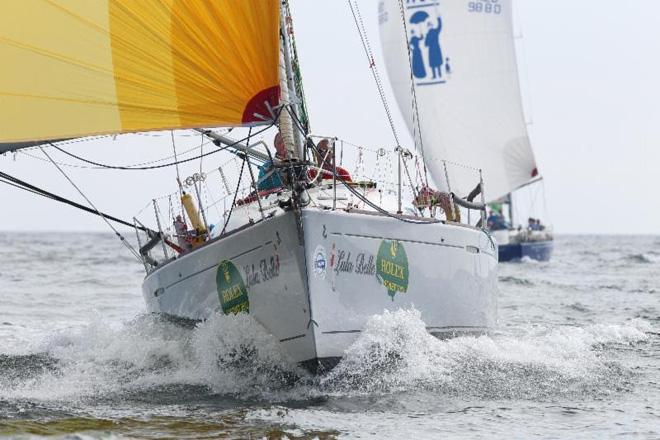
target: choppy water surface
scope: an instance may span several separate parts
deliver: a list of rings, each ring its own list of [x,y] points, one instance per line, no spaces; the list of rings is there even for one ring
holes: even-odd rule
[[[284,360],[270,337],[247,316],[217,317],[193,328],[185,328],[145,314],[139,288],[143,274],[141,268],[112,236],[101,234],[45,234],[25,236],[1,234],[0,245],[0,436],[19,438],[294,438],[605,438],[613,436],[660,439],[660,237],[559,237],[553,262],[500,265],[500,326],[492,335],[439,341],[427,334],[416,310],[374,316],[343,362],[327,378],[312,379]]]

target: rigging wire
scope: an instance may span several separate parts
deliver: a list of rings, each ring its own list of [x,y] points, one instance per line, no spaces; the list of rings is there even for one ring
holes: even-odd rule
[[[66,167],[82,169],[103,169],[99,167],[72,164],[64,162],[57,161],[58,165]],[[25,149],[21,150],[18,150],[13,153],[21,154],[28,157],[39,161],[44,162],[51,163],[47,159],[33,155],[24,151]]]
[[[135,257],[141,262],[143,261],[140,255],[126,239],[121,234],[104,215],[73,181],[66,173],[51,157],[43,148],[40,148],[42,152],[53,164],[58,170],[87,202],[91,207],[103,220],[107,224],[120,240]]]
[[[423,140],[420,123],[419,112],[413,73],[411,68],[412,64],[412,57],[410,47],[410,45],[406,44],[410,74],[411,92],[412,99],[413,121],[414,126],[413,133],[413,141],[416,141],[415,132],[417,132],[419,140],[419,146],[423,161],[424,167],[424,179],[426,187],[429,188],[428,179],[428,175],[425,158]],[[404,31],[404,35],[407,41],[408,32],[404,9],[403,0],[398,0]],[[449,182],[446,183],[449,187]]]
[[[95,170],[104,169],[104,167],[94,166],[78,165],[71,163],[56,161],[58,165],[66,167],[82,169],[88,169]],[[173,155],[172,155],[161,158],[137,163],[124,166],[133,168],[145,165],[153,164],[165,161],[174,157]],[[39,161],[50,163],[50,161],[44,158],[33,155],[27,152],[31,148],[26,148],[13,152],[16,153],[21,154]],[[180,156],[185,155],[195,150],[200,150],[201,146],[196,146],[179,153]],[[212,140],[208,140],[203,144],[203,146],[214,142]],[[58,147],[66,144],[63,142],[58,142]],[[189,136],[180,134],[177,136]],[[87,138],[84,140],[92,140]]]
[[[241,139],[230,144],[224,145],[220,148],[199,155],[194,157],[179,160],[175,159],[175,161],[170,163],[148,166],[133,167],[109,165],[89,160],[65,150],[51,142],[46,143],[61,152],[69,156],[82,162],[102,168],[108,169],[125,170],[129,171],[138,170],[151,170],[174,166],[200,159],[211,155],[235,146],[247,140],[249,140],[250,136]],[[274,122],[263,128],[254,134],[254,136],[261,134],[274,126]]]
[[[204,183],[205,191],[205,196],[207,204],[207,211],[209,207],[214,207],[218,218],[221,217],[218,206],[217,207],[217,202],[213,196],[210,189],[207,181],[206,180],[202,183]],[[212,203],[209,206],[208,202],[208,199],[210,198]]]
[[[401,149],[401,145],[386,96],[384,90],[382,81],[379,74],[360,12],[357,2],[352,0],[348,0],[349,5],[366,55],[370,64],[370,68],[376,84],[380,98],[386,113],[391,130],[398,148]],[[411,187],[415,196],[417,195],[416,187],[414,186],[404,157],[402,157],[402,162]],[[419,127],[419,119],[417,109],[417,103],[413,83],[412,88],[414,107],[415,112],[417,115],[417,123]],[[421,140],[421,133],[420,135],[420,150],[424,158],[423,147]],[[428,178],[425,172],[425,183],[428,188]],[[408,47],[409,63],[410,61],[410,48]],[[413,81],[412,72],[411,70],[411,82]],[[398,154],[403,155],[400,149]],[[405,17],[404,19],[404,30],[405,28]],[[400,1],[401,8],[403,7]],[[424,168],[426,173],[426,166]],[[413,138],[415,137],[413,132]]]
[[[98,215],[100,214],[91,208],[42,189],[17,178],[6,173],[0,171],[0,182],[49,199],[60,202],[93,214]],[[135,225],[126,221],[110,215],[106,213],[102,213],[107,219],[117,223],[149,233],[149,232],[154,233],[156,232],[145,227]]]
[[[334,170],[333,172],[337,179],[348,188],[349,191],[366,204],[382,214],[402,221],[407,223],[418,224],[427,224],[429,221],[418,221],[404,218],[400,216],[391,214],[386,210],[375,204],[369,200],[357,191],[339,175]],[[412,190],[416,197],[416,190],[414,186],[404,157],[402,157],[405,170]],[[307,147],[312,149],[318,155],[320,154],[313,142]],[[291,113],[295,121],[296,119],[295,113]],[[297,129],[301,130],[301,127],[297,125]],[[235,197],[232,206],[232,210],[235,202]],[[240,184],[240,175],[239,177],[239,186]],[[224,233],[224,227],[221,234]],[[241,177],[242,175],[242,167],[241,169]],[[317,175],[321,175],[320,171]]]
[[[383,106],[393,135],[397,146],[401,146],[398,135],[384,90],[367,35],[357,2],[352,0],[348,0],[348,2],[361,42],[369,63],[369,67],[377,87],[381,102]]]
[[[245,153],[244,158],[241,166],[237,185],[236,189],[234,193],[233,201],[226,219],[222,229],[219,235],[222,236],[225,232],[232,215],[236,202],[237,196],[240,190],[240,186],[245,165],[248,160],[249,155]],[[252,127],[249,127],[246,145],[249,145],[251,135],[252,131]],[[258,188],[254,189],[258,192]]]
[[[110,138],[114,138],[117,134],[105,134],[107,135],[90,136],[86,137],[65,139],[60,140],[56,140],[59,144],[64,145],[68,145],[83,142]],[[42,147],[40,146],[46,145],[48,141],[44,141],[41,143],[36,143],[35,145],[28,147],[20,148],[20,153],[21,152],[36,150]],[[14,150],[7,150],[15,153],[19,151],[18,149]]]
[[[179,183],[179,187],[181,185],[180,172],[179,167],[179,163],[177,155],[176,146],[174,138],[174,130],[170,130],[171,141],[175,162],[174,162],[176,167],[177,181]],[[201,161],[201,156],[200,159]]]
[[[294,77],[294,81],[297,97],[300,101],[298,104],[300,111],[301,121],[306,131],[310,130],[310,123],[303,83],[299,57],[298,56],[296,44],[295,33],[293,27],[293,22],[291,18],[291,12],[288,0],[283,3],[284,4],[286,16],[285,15],[286,33],[288,31],[290,51],[292,55],[291,60],[291,66]]]
[[[26,191],[34,194],[55,200],[54,198],[35,190],[17,183],[13,183],[13,180],[5,180],[8,178],[4,176],[12,177],[4,173],[0,173],[0,180],[1,182],[6,184]]]
[[[204,150],[203,152],[204,142],[204,134],[202,133],[200,133],[200,147],[199,145],[200,150],[200,154],[199,171],[201,175],[203,172],[203,156]]]
[[[406,223],[417,224],[428,224],[432,221],[426,220],[427,221],[410,219],[397,215],[395,215],[384,209],[372,202],[358,191],[348,182],[340,175],[333,170],[325,170],[334,174],[337,181],[342,183],[346,188],[360,200],[364,203],[383,215],[402,221]],[[309,147],[318,155],[319,153],[316,147]],[[319,175],[321,174],[319,171]]]
[[[414,185],[410,173],[406,159],[405,155],[401,154],[403,153],[401,152],[398,153],[403,155],[401,159],[402,163],[404,166],[404,170],[408,179],[410,187],[413,193],[413,196],[416,197],[418,196],[417,189]]]
[[[176,167],[177,182],[178,186],[179,200],[182,200],[183,196],[182,182],[180,176],[179,163],[177,155],[176,145],[174,137],[174,130],[170,130],[170,134],[172,147],[173,150]],[[186,219],[186,213],[182,202],[180,207],[181,211],[180,214],[185,223]],[[200,153],[203,154],[203,152]]]
[[[440,221],[436,219],[428,220],[419,220],[409,219],[402,216],[393,214],[372,202],[366,197],[352,187],[349,182],[345,181],[343,177],[336,173],[336,169],[332,171],[336,179],[342,183],[348,190],[364,203],[383,215],[410,224],[428,224],[432,222],[437,222]],[[414,193],[416,193],[409,172],[404,160],[403,162],[412,188]],[[243,172],[243,168],[245,164],[245,159],[241,168],[236,194],[240,186],[240,182]],[[313,142],[307,146],[319,155],[319,152]],[[236,201],[236,195],[235,193],[229,215],[230,217]],[[220,235],[224,234],[226,228],[229,220],[229,216],[226,222]],[[294,124],[298,129],[302,131],[300,126],[298,124]],[[296,119],[295,112],[293,115],[294,120]]]

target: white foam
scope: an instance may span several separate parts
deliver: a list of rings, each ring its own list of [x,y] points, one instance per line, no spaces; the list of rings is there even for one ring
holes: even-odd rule
[[[653,328],[647,321],[634,320],[624,324],[601,324],[585,327],[520,328],[517,335],[508,334],[440,340],[428,334],[417,310],[411,309],[385,313],[371,317],[359,338],[347,351],[344,360],[326,377],[310,382],[280,351],[276,340],[248,315],[228,316],[218,315],[192,329],[180,327],[150,316],[143,316],[123,325],[97,318],[86,326],[57,332],[42,342],[39,352],[45,352],[56,361],[56,368],[27,378],[16,379],[0,392],[0,398],[40,400],[70,400],[111,396],[117,394],[138,392],[171,385],[190,385],[207,387],[211,393],[231,394],[244,398],[255,396],[274,400],[291,398],[302,399],[323,395],[346,396],[403,390],[430,389],[443,393],[491,398],[532,398],[549,395],[570,395],[613,388],[629,374],[624,367],[614,366],[604,353],[622,344],[629,345],[647,340]]]
[[[84,327],[57,332],[41,343],[40,352],[45,352],[57,361],[56,370],[14,383],[0,395],[16,399],[57,400],[69,400],[108,395],[176,384],[206,386],[219,393],[246,393],[249,388],[264,388],[273,377],[267,373],[291,367],[278,350],[273,338],[248,315],[230,316],[218,315],[190,330],[151,316],[144,316],[124,325],[120,325],[100,319],[95,320]]]
[[[520,259],[519,263],[536,266],[545,265],[549,264],[547,262],[543,262],[532,258],[528,256],[524,256]]]
[[[501,397],[535,397],[539,394],[578,393],[596,383],[607,382],[612,367],[601,355],[597,344],[628,344],[645,340],[649,337],[639,328],[649,325],[638,322],[622,325],[596,325],[583,328],[578,327],[534,328],[519,336],[495,336],[463,337],[442,341],[428,334],[417,310],[402,310],[373,317],[356,343],[347,351],[345,360],[322,381],[330,393],[372,393],[380,391],[388,392],[418,388],[432,388],[451,393],[473,395],[490,398]]]
[[[279,349],[277,340],[269,334],[248,315],[243,314],[229,317],[222,315],[216,315],[207,321],[199,325],[193,335],[192,342],[193,353],[197,361],[196,372],[200,382],[210,386],[215,392],[234,393],[244,392],[250,389],[263,389],[276,384],[269,383],[276,371],[284,372],[295,370],[295,366],[291,364]]]

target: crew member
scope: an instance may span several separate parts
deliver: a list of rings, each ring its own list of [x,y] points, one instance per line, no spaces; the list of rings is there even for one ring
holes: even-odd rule
[[[192,248],[190,241],[188,237],[188,232],[186,222],[182,219],[181,215],[177,215],[174,221],[174,227],[176,234],[178,246],[185,252]]]
[[[258,191],[264,191],[283,187],[283,184],[281,176],[279,172],[274,166],[273,161],[269,160],[259,167],[259,172],[257,186]],[[285,160],[287,156],[287,152],[281,135],[279,132],[275,135],[274,142],[274,146],[276,151],[275,158],[280,161]],[[265,176],[269,173],[271,174],[267,177]]]
[[[333,179],[333,170],[336,170],[337,178],[347,182],[353,182],[349,172],[344,168],[340,166],[335,167],[333,149],[335,144],[331,145],[329,139],[322,139],[318,144],[316,148],[317,152],[317,164],[321,171],[321,175],[322,179]],[[318,173],[316,169],[309,169],[309,176],[312,180],[316,178]]]
[[[492,231],[503,230],[508,229],[508,226],[504,217],[500,212],[496,211],[491,211],[487,219],[487,223],[488,229]]]
[[[460,210],[453,202],[451,193],[443,191],[434,190],[426,186],[423,186],[418,193],[414,200],[414,204],[417,208],[422,209],[428,207],[439,206],[444,211],[447,221],[460,223],[461,219]]]
[[[541,220],[535,219],[530,217],[528,220],[528,229],[532,231],[540,231],[542,227],[540,221]]]

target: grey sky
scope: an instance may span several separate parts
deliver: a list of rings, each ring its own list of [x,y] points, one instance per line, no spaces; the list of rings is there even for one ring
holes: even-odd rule
[[[638,0],[623,3],[610,0],[514,0],[516,25],[523,36],[518,42],[521,76],[532,141],[540,171],[544,176],[549,219],[559,233],[660,233],[660,209],[655,202],[656,168],[660,163],[660,152],[655,146],[660,140],[660,63],[656,55],[660,52],[660,1]],[[313,130],[370,146],[390,146],[394,143],[346,1],[292,0],[295,29]],[[174,190],[174,169],[148,172],[130,172],[68,169],[72,176],[100,208],[129,219],[153,197]],[[100,219],[0,184],[0,198],[3,204],[0,230],[106,230]],[[70,149],[96,160],[117,164],[129,164],[170,155],[171,148],[167,137],[134,136],[128,139],[87,144],[85,149]],[[80,201],[71,187],[50,165],[21,155],[0,157],[0,169]],[[362,0],[359,4],[382,77],[387,78],[380,50],[375,0]],[[399,133],[409,146],[411,141],[388,85],[388,97]],[[182,174],[189,175],[197,164],[182,168]],[[520,201],[529,200],[531,194],[520,194]],[[194,145],[200,139],[188,138],[187,145]],[[76,162],[58,155],[59,160]]]

